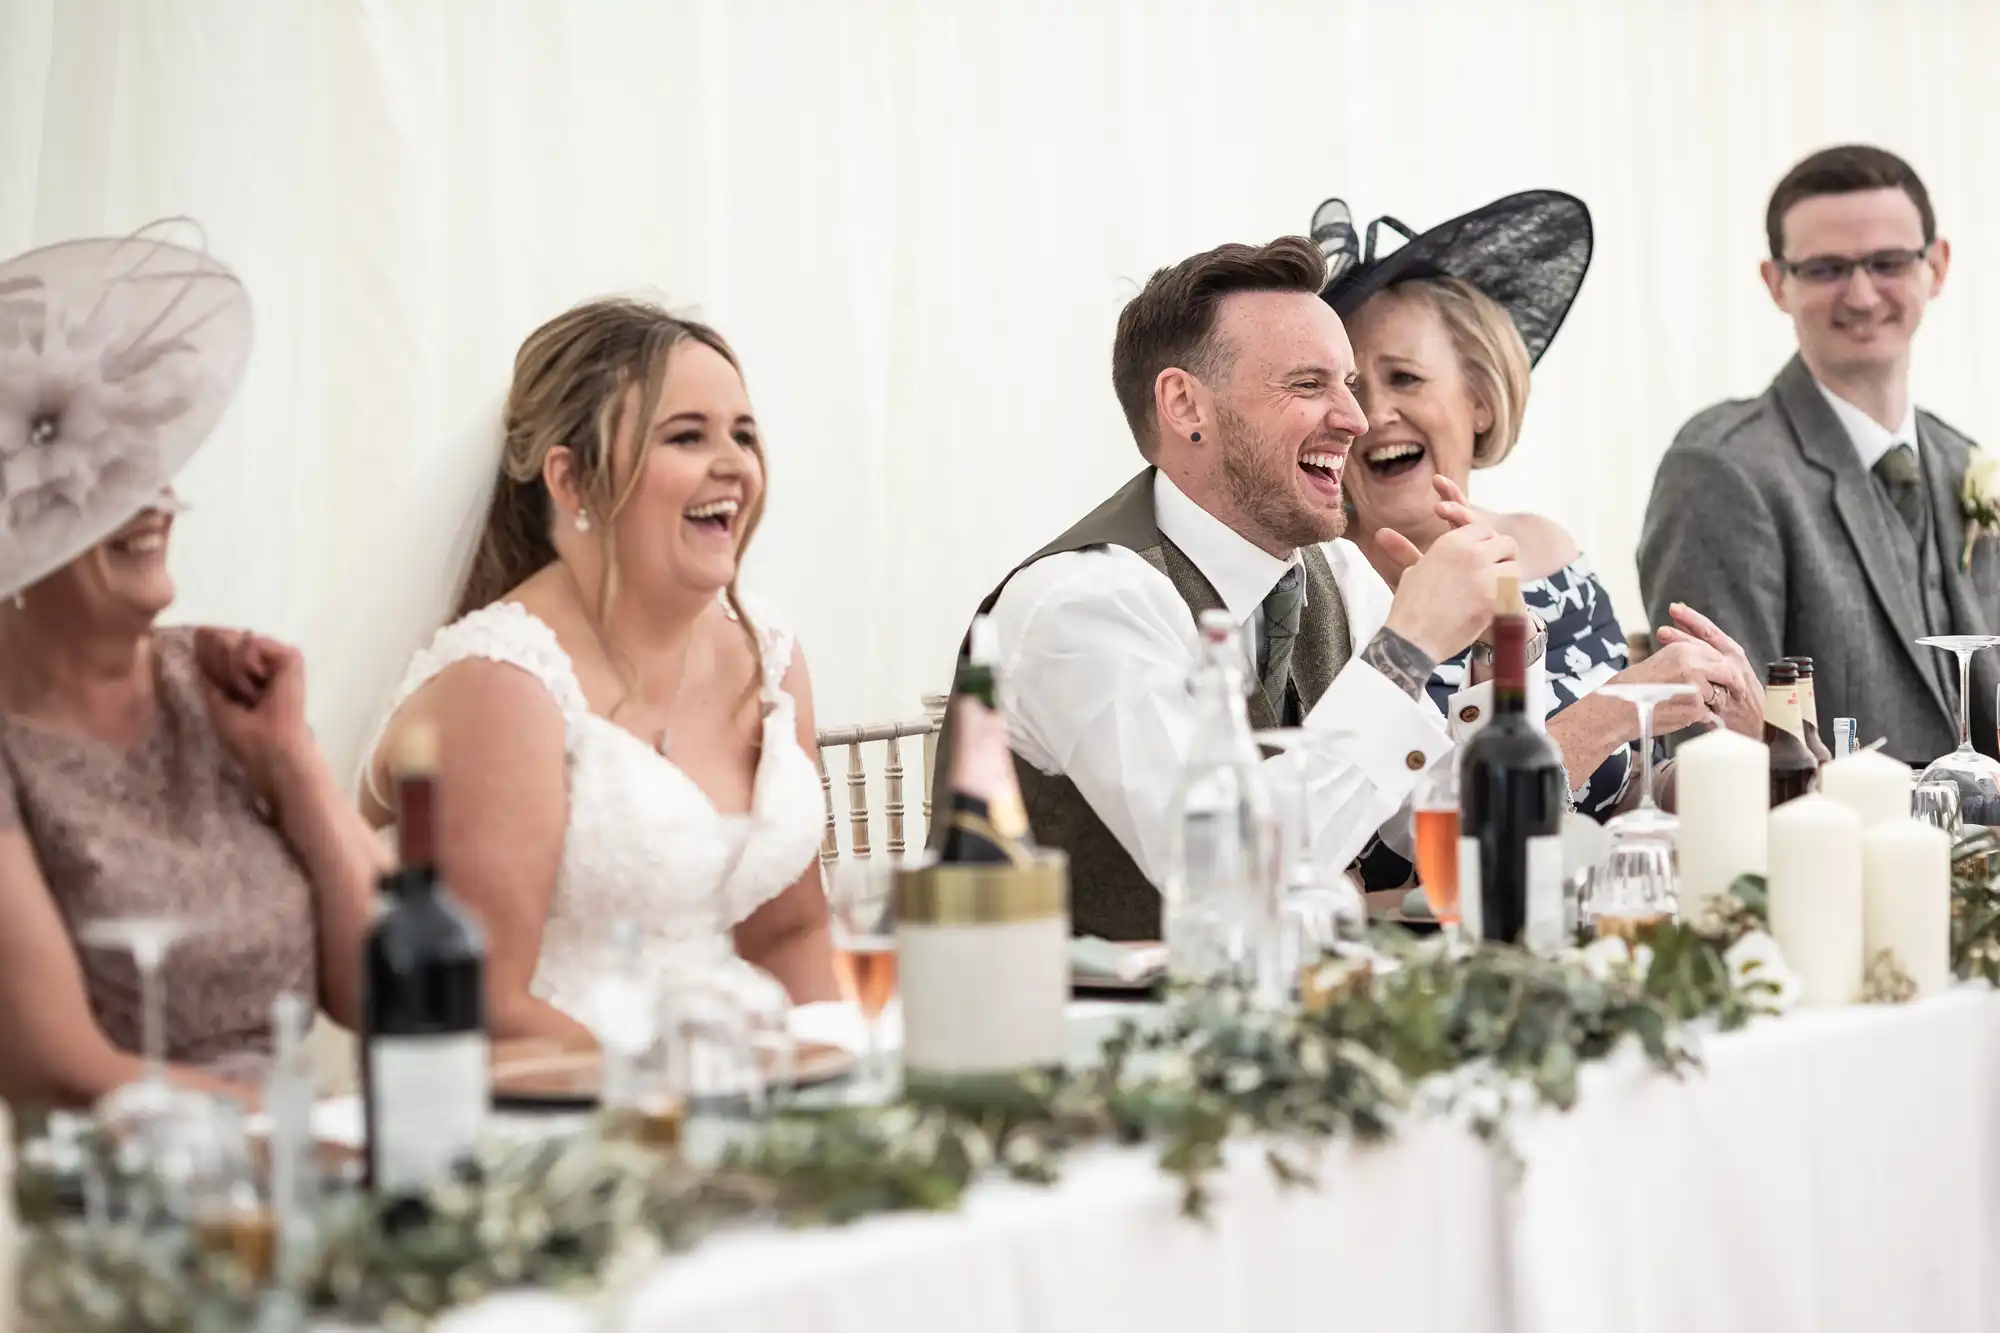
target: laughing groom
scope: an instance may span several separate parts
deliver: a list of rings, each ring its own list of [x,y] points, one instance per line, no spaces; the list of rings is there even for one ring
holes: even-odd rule
[[[1513,570],[1514,546],[1445,496],[1439,514],[1459,526],[1423,553],[1407,548],[1406,571],[1394,593],[1348,540],[1341,481],[1350,447],[1368,426],[1354,394],[1355,358],[1339,318],[1322,298],[1326,262],[1310,240],[1290,236],[1263,246],[1226,245],[1158,271],[1120,315],[1112,353],[1113,385],[1144,466],[1124,487],[1016,568],[981,604],[998,629],[1007,718],[1029,821],[1037,841],[1069,853],[1074,931],[1118,940],[1161,938],[1160,884],[1167,873],[1170,807],[1190,746],[1195,704],[1189,693],[1199,612],[1225,608],[1256,657],[1248,708],[1253,726],[1300,725],[1325,733],[1325,746],[1307,759],[1316,847],[1322,863],[1344,868],[1403,807],[1422,772],[1451,751],[1452,730],[1424,688],[1437,662],[1461,652],[1491,621],[1497,577]]]
[[[1642,590],[1653,623],[1666,624],[1672,603],[1701,605],[1759,664],[1796,653],[1813,657],[1822,734],[1838,715],[1858,718],[1862,742],[1886,735],[1888,754],[1919,766],[1956,747],[1960,686],[1954,657],[1914,641],[1928,635],[1992,633],[2000,623],[2000,555],[1986,539],[1967,544],[1966,475],[1975,455],[1972,441],[1912,403],[1909,388],[1911,345],[1928,303],[1943,287],[1951,259],[1922,180],[1904,160],[1877,147],[1845,146],[1818,151],[1791,169],[1768,201],[1766,228],[1770,256],[1760,267],[1772,301],[1793,320],[1799,351],[1759,398],[1710,406],[1683,426],[1657,472],[1638,554]],[[1971,733],[1981,750],[1993,754],[2000,658],[1984,653],[1973,659]]]

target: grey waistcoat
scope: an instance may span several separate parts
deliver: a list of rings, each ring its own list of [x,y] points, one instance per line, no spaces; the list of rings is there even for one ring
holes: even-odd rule
[[[1161,939],[1161,895],[1067,776],[1044,773],[1015,756],[1015,766],[1034,839],[1042,845],[1062,849],[1069,857],[1072,933],[1116,940]],[[1159,532],[1154,512],[1154,469],[1148,467],[1062,535],[1019,564],[980,603],[979,614],[989,613],[1014,575],[1049,555],[1114,546],[1129,548],[1168,578],[1193,615],[1224,606],[1218,593],[1185,554]],[[1311,546],[1303,550],[1307,601],[1290,662],[1300,715],[1310,710],[1351,657],[1353,649],[1343,600],[1323,551]],[[949,720],[937,746],[933,788],[937,806],[929,846],[939,848],[946,828],[953,738]],[[1255,730],[1279,726],[1283,705],[1255,686],[1248,697],[1249,721]],[[967,644],[961,643],[959,663],[964,663]]]

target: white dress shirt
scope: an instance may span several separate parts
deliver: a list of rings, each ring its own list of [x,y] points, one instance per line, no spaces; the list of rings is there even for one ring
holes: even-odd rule
[[[1197,719],[1189,684],[1199,650],[1195,618],[1170,581],[1133,550],[1114,547],[1049,555],[1014,576],[990,612],[1002,648],[1003,704],[1015,753],[1042,772],[1067,776],[1149,879],[1159,886],[1168,868],[1168,818]],[[1305,727],[1324,733],[1328,743],[1265,761],[1274,783],[1297,783],[1297,765],[1305,771],[1318,861],[1329,870],[1346,869],[1376,832],[1408,854],[1407,803],[1423,771],[1452,755],[1454,734],[1478,729],[1449,725],[1426,694],[1413,698],[1360,657],[1388,614],[1392,593],[1355,546],[1341,539],[1321,546],[1344,602],[1355,654],[1304,718]],[[1155,480],[1156,523],[1208,579],[1237,623],[1254,633],[1260,602],[1293,562],[1269,555],[1211,515],[1158,474]],[[1469,704],[1483,725],[1490,685],[1454,695],[1454,717]]]
[[[1815,383],[1847,433],[1865,470],[1871,471],[1882,458],[1898,444],[1908,444],[1914,452],[1919,448],[1914,403],[1907,406],[1903,422],[1896,431],[1889,431],[1860,408],[1852,404],[1815,379]]]

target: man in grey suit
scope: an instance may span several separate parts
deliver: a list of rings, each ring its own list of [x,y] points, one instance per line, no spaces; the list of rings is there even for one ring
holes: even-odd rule
[[[2000,556],[1987,539],[1974,543],[1968,569],[1960,566],[1966,524],[1959,495],[1975,445],[1944,422],[1914,408],[1909,395],[1910,346],[1927,304],[1942,288],[1951,258],[1924,186],[1907,162],[1877,147],[1845,146],[1819,151],[1795,166],[1775,188],[1765,217],[1770,256],[1760,267],[1773,302],[1794,321],[1799,351],[1760,397],[1707,407],[1682,427],[1656,474],[1638,555],[1642,591],[1653,623],[1665,624],[1676,602],[1700,606],[1760,664],[1795,654],[1814,658],[1821,733],[1837,715],[1856,717],[1863,742],[1885,735],[1889,755],[1923,766],[1957,746],[1960,685],[1954,656],[1913,642],[1925,635],[1992,633],[2000,623]],[[1993,755],[2000,657],[1984,652],[1973,659],[1971,725],[1977,747]]]

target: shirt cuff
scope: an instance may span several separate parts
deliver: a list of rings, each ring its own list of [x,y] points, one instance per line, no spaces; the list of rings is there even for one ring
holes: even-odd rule
[[[1423,772],[1453,751],[1452,732],[1426,693],[1413,698],[1358,655],[1346,665],[1303,721],[1305,726],[1318,732],[1342,734],[1351,741],[1347,751],[1368,776],[1384,802],[1383,819],[1407,801]]]

